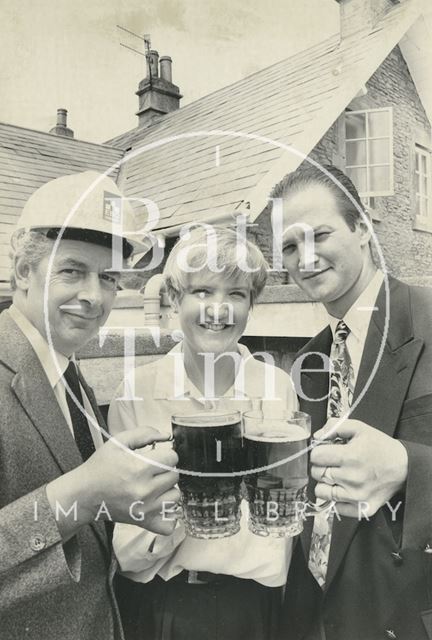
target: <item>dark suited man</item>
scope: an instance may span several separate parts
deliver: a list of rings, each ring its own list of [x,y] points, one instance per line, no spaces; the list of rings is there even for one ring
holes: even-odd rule
[[[12,244],[12,269],[13,305],[0,316],[0,385],[2,405],[0,427],[0,636],[6,640],[59,640],[110,640],[123,638],[112,586],[115,566],[104,520],[134,523],[160,533],[171,533],[174,523],[161,517],[162,502],[178,499],[177,474],[144,461],[136,450],[160,439],[151,429],[136,429],[105,443],[100,429],[103,424],[95,399],[76,367],[73,354],[91,338],[105,322],[113,304],[120,275],[112,266],[121,264],[134,249],[130,242],[117,236],[120,254],[113,262],[112,208],[121,196],[114,182],[106,177],[97,184],[78,207],[55,248],[60,227],[83,194],[101,177],[93,171],[54,180],[37,190],[26,204]],[[155,448],[144,455],[171,468],[178,461],[174,452],[162,453]],[[124,216],[133,216],[125,203]]]
[[[312,299],[323,303],[329,315],[329,325],[303,348],[293,369],[302,409],[311,414],[315,438],[327,441],[311,451],[311,471],[316,498],[335,501],[335,508],[308,521],[295,549],[287,583],[282,637],[291,640],[375,640],[387,638],[432,639],[432,356],[431,343],[432,297],[430,289],[409,286],[389,277],[388,288],[383,274],[374,264],[369,245],[371,234],[359,211],[362,205],[352,182],[335,167],[325,167],[328,175],[306,162],[297,171],[285,177],[271,196],[283,199],[284,228],[283,247],[284,265],[293,279]],[[305,252],[306,233],[299,223],[313,228],[314,251]],[[344,187],[358,206],[343,192]]]

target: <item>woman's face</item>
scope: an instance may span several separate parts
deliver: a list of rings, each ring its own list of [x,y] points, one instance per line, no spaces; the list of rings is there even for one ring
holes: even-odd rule
[[[224,279],[223,273],[213,273],[206,270],[202,272],[188,274],[188,284],[181,298],[175,301],[179,316],[180,323],[184,336],[185,345],[194,353],[207,352],[218,354],[237,350],[237,344],[245,329],[251,304],[251,291],[250,286],[241,276]]]

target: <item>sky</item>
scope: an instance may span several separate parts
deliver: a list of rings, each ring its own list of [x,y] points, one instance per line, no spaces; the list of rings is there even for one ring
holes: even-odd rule
[[[116,25],[120,25],[140,35],[150,33],[152,48],[173,58],[173,82],[178,85],[184,97],[181,104],[186,104],[306,48],[338,31],[339,6],[334,0],[184,0],[0,0],[0,14],[2,29],[0,44],[0,84],[2,91],[0,122],[46,131],[55,125],[57,107],[68,108],[68,123],[78,139],[101,142],[135,127],[137,123],[138,98],[135,94],[140,80],[146,75],[144,58],[124,47],[120,43],[143,51],[142,41],[118,29]]]

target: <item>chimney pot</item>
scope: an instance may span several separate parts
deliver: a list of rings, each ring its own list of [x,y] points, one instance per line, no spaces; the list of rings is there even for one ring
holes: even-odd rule
[[[58,110],[57,108],[57,125],[62,126],[67,126],[67,110],[63,108],[59,108]]]
[[[73,138],[74,134],[73,130],[67,127],[67,110],[64,108],[57,108],[57,122],[56,126],[50,129],[49,133],[55,135]]]
[[[159,77],[158,62],[159,64],[159,56],[158,51],[152,49],[149,53],[149,57],[148,61],[152,78],[156,78]]]
[[[161,79],[165,80],[171,83],[172,81],[172,58],[169,56],[162,56],[160,59],[160,75]]]

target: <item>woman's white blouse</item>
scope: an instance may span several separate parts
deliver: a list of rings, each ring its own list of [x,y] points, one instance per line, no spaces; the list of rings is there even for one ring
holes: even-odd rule
[[[290,376],[281,369],[255,359],[244,345],[238,345],[243,367],[244,378],[239,380],[239,373],[233,387],[222,397],[211,401],[203,399],[198,389],[187,379],[182,362],[182,351],[180,343],[161,359],[138,368],[120,385],[110,406],[108,421],[110,432],[115,435],[126,429],[149,426],[167,435],[171,434],[171,416],[177,412],[182,413],[214,410],[230,412],[250,410],[256,400],[263,397],[267,380],[267,396],[274,396],[262,401],[263,414],[275,417],[285,412],[297,409],[297,399]],[[242,513],[240,532],[230,537],[212,540],[197,539],[186,535],[183,524],[179,521],[172,535],[166,536],[157,535],[135,525],[116,524],[113,539],[114,549],[122,571],[130,579],[140,582],[149,582],[157,573],[166,581],[185,569],[232,575],[240,578],[251,579],[270,587],[285,585],[292,549],[292,538],[280,539],[256,536],[247,529],[247,502],[243,500],[241,505]],[[172,447],[171,443],[162,443],[156,446]]]

